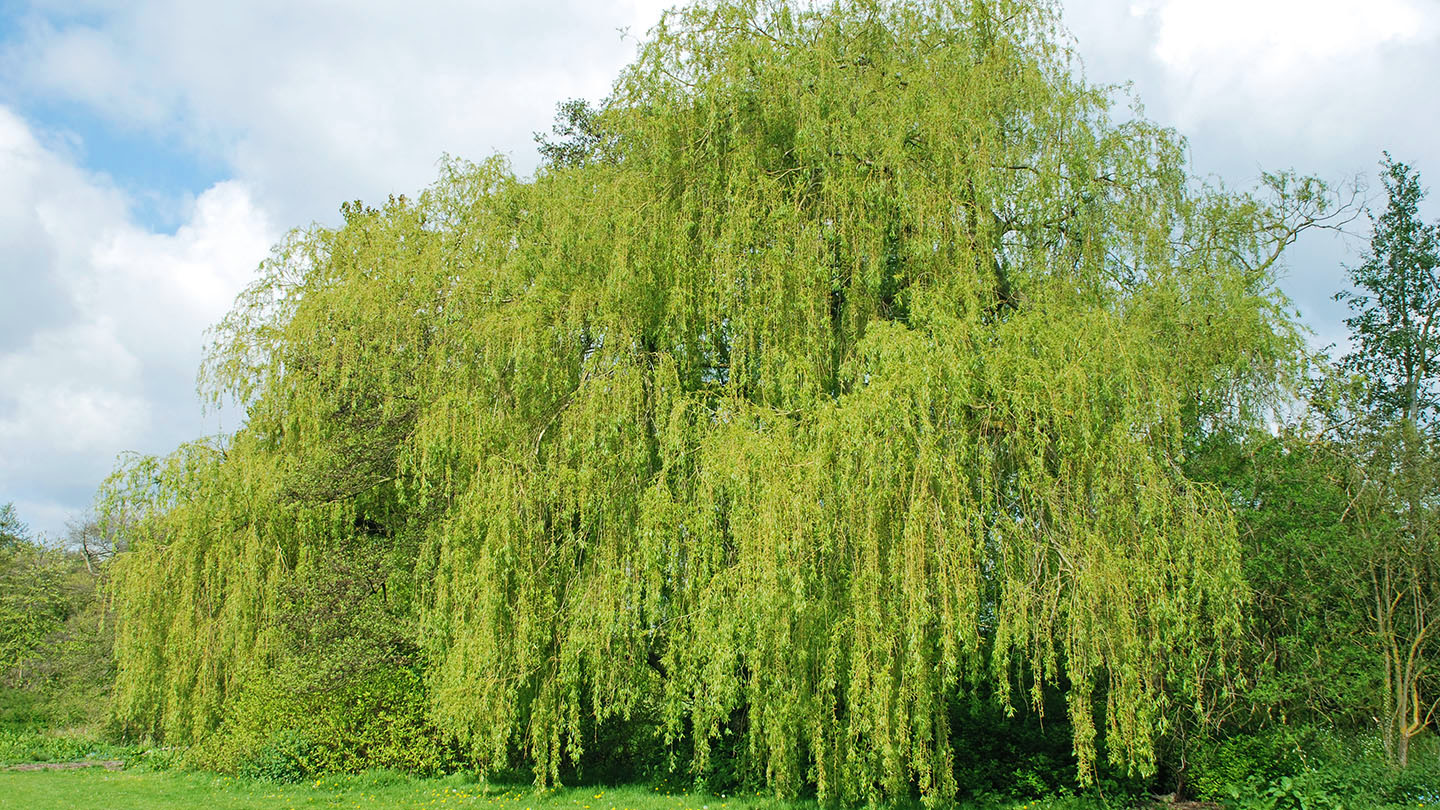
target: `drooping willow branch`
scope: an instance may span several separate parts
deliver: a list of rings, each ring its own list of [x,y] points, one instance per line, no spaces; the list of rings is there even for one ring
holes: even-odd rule
[[[1042,708],[1045,691],[1064,688],[1083,779],[1099,756],[1146,771],[1154,767],[1155,745],[1223,675],[1243,596],[1233,522],[1218,493],[1181,475],[1182,439],[1202,420],[1256,413],[1299,345],[1278,294],[1252,274],[1275,250],[1264,227],[1284,211],[1192,185],[1173,132],[1109,119],[1107,97],[1071,74],[1049,3],[843,2],[805,11],[777,3],[717,2],[668,15],[593,121],[607,152],[516,180],[501,161],[446,164],[440,181],[416,200],[347,208],[343,227],[298,233],[282,244],[218,331],[209,382],[249,410],[223,461],[186,452],[154,465],[154,487],[120,473],[108,492],[112,508],[143,515],[132,552],[117,568],[120,719],[134,728],[190,741],[216,732],[227,705],[275,664],[275,608],[306,549],[331,548],[361,527],[406,553],[431,717],[486,766],[525,759],[544,783],[584,751],[580,717],[640,719],[706,770],[714,741],[743,712],[748,771],[789,795],[811,782],[827,800],[954,796],[951,698],[982,683],[1006,705]]]

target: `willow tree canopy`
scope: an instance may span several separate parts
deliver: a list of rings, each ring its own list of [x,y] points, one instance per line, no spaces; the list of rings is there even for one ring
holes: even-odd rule
[[[1050,3],[1037,0],[845,0],[805,8],[756,0],[719,0],[667,15],[619,79],[576,158],[517,179],[502,160],[447,163],[434,187],[375,209],[347,204],[344,226],[293,232],[221,325],[205,374],[217,397],[234,396],[249,415],[235,436],[133,463],[114,477],[107,498],[137,539],[119,569],[119,716],[130,728],[185,742],[215,731],[240,692],[284,658],[275,642],[278,593],[320,559],[369,543],[400,560],[433,723],[487,765],[523,758],[544,783],[583,748],[582,718],[648,717],[702,769],[718,734],[739,729],[755,772],[784,794],[813,783],[824,799],[954,795],[952,699],[979,684],[1006,705],[1038,710],[1044,690],[1064,689],[1083,779],[1098,756],[1149,771],[1157,740],[1220,680],[1243,593],[1232,517],[1216,492],[1186,480],[1179,467],[1188,436],[1253,414],[1298,345],[1270,275],[1280,249],[1325,210],[1324,189],[1312,181],[1273,176],[1267,200],[1199,185],[1188,175],[1181,138],[1132,112],[1112,117],[1110,92],[1081,80]]]

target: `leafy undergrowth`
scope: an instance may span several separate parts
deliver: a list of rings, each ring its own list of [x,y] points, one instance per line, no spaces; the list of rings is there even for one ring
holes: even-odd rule
[[[0,766],[22,763],[46,763],[119,760],[134,764],[155,757],[134,746],[119,745],[103,741],[94,733],[84,729],[61,730],[57,731],[22,728],[0,728]]]
[[[1201,797],[1233,810],[1366,810],[1373,808],[1440,807],[1440,740],[1429,734],[1414,741],[1409,767],[1402,770],[1391,767],[1377,735],[1345,735],[1311,727],[1286,727],[1225,739],[1198,753],[1198,773],[1191,786]]]
[[[56,772],[0,772],[0,810],[71,810],[102,807],[108,810],[177,810],[203,807],[218,810],[301,810],[305,808],[356,808],[360,810],[387,808],[483,808],[487,810],[816,810],[815,802],[787,802],[764,796],[725,796],[669,792],[662,787],[576,788],[537,793],[529,786],[500,786],[477,783],[463,774],[441,779],[416,779],[385,771],[325,778],[300,784],[287,784],[193,772],[141,770],[107,772],[96,770]],[[986,805],[1009,810],[1089,810],[1100,806],[1075,799]]]

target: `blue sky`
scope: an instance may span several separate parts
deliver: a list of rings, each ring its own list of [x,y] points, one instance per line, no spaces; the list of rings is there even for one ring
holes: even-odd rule
[[[14,501],[23,519],[54,538],[82,512],[119,452],[163,453],[189,438],[235,427],[223,414],[202,415],[193,388],[207,326],[219,319],[274,242],[290,227],[335,222],[340,201],[415,192],[429,183],[442,152],[477,159],[502,151],[522,173],[536,164],[531,132],[548,129],[556,102],[572,97],[600,98],[666,4],[657,0],[555,0],[544,4],[286,0],[0,0],[0,272],[0,502]],[[1440,75],[1440,2],[1422,0],[1071,0],[1065,13],[1090,79],[1132,83],[1148,116],[1189,136],[1195,168],[1236,188],[1253,187],[1262,169],[1294,168],[1340,182],[1358,174],[1372,182],[1383,148],[1414,164],[1432,184],[1440,181],[1440,100],[1431,77]],[[1294,247],[1283,284],[1322,343],[1344,341],[1343,308],[1331,299],[1365,241],[1317,233]]]
[[[77,167],[106,176],[131,199],[136,223],[158,232],[172,232],[181,222],[183,203],[226,177],[228,169],[218,154],[204,154],[177,136],[129,125],[75,98],[30,91],[26,84],[17,81],[0,90],[0,101],[29,122],[50,149],[66,155]],[[29,30],[37,24],[101,28],[107,18],[94,7],[33,7],[28,2],[0,1],[0,48],[22,48]]]
[[[156,232],[172,233],[182,223],[184,203],[227,177],[227,168],[219,157],[199,155],[173,137],[138,131],[127,131],[83,105],[72,102],[51,102],[41,99],[15,105],[16,109],[44,136],[50,148],[68,155],[77,167],[107,178],[130,199],[135,223]]]

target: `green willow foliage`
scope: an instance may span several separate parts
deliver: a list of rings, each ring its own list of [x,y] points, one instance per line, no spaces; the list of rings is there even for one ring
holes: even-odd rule
[[[810,7],[724,0],[667,15],[596,115],[594,152],[518,180],[501,160],[445,163],[440,180],[416,200],[346,206],[344,227],[293,232],[218,329],[205,379],[249,410],[238,434],[121,468],[104,494],[113,518],[128,520],[135,549],[117,564],[119,717],[132,730],[186,742],[215,732],[239,693],[281,666],[277,603],[285,588],[360,543],[392,559],[388,597],[405,603],[424,664],[430,721],[488,768],[524,760],[545,784],[582,753],[584,722],[645,718],[702,773],[721,734],[742,733],[750,773],[788,795],[812,785],[825,800],[954,796],[953,701],[981,684],[1007,707],[1042,709],[1045,690],[1064,689],[1083,781],[1099,756],[1149,773],[1158,739],[1220,694],[1244,596],[1233,518],[1216,489],[1186,480],[1179,467],[1187,434],[1254,417],[1298,345],[1269,272],[1281,248],[1326,208],[1316,182],[1274,176],[1271,202],[1194,184],[1178,137],[1133,115],[1111,118],[1109,91],[1079,80],[1050,3],[1016,0],[841,2]]]

